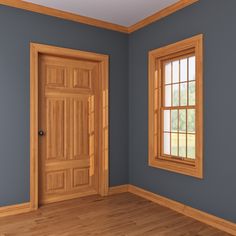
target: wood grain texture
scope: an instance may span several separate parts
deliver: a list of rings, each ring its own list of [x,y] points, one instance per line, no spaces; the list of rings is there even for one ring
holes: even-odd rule
[[[11,215],[15,215],[28,212],[31,211],[30,203],[22,203],[20,204],[12,205],[10,206],[0,207],[0,217],[10,216]],[[0,234],[1,236],[1,232],[0,230]]]
[[[212,215],[196,209],[183,204],[178,202],[159,195],[143,189],[135,186],[133,185],[129,185],[128,188],[128,192],[132,193],[151,201],[166,207],[197,220],[212,226],[233,235],[236,235],[236,224],[234,223]]]
[[[118,186],[110,187],[109,190],[109,195],[112,195],[122,193],[128,192],[129,185],[127,184]]]
[[[176,3],[169,6],[160,11],[157,12],[150,16],[149,16],[142,20],[129,27],[128,28],[128,33],[132,33],[150,24],[155,22],[176,12],[190,5],[199,1],[200,0],[181,0],[177,2]]]
[[[38,57],[39,52],[37,48],[34,44],[30,44],[30,201],[31,209],[35,211],[38,207],[38,88]]]
[[[58,203],[50,204],[42,207],[37,211],[10,217],[1,218],[0,223],[0,234],[4,235],[31,236],[39,236],[56,235],[60,236],[77,235],[85,236],[92,235],[115,236],[113,235],[140,236],[144,235],[147,236],[181,236],[185,235],[194,236],[227,236],[228,234],[211,227],[181,214],[177,212],[137,196],[130,193],[123,193],[103,198],[97,195]]]
[[[41,204],[74,198],[82,195],[84,196],[98,193],[99,175],[99,156],[98,154],[99,120],[94,118],[99,117],[99,105],[98,101],[99,93],[99,77],[98,73],[99,63],[80,59],[74,59],[63,57],[44,55],[40,55],[39,60],[39,129],[44,131],[45,135],[39,137],[39,199]]]
[[[148,146],[149,144],[148,151],[149,151],[148,160],[150,166],[175,172],[178,173],[203,179],[203,35],[199,34],[190,38],[153,50],[149,52],[149,64],[148,87]],[[167,158],[163,156],[161,151],[163,146],[162,141],[162,133],[163,127],[161,115],[161,110],[163,105],[162,98],[163,91],[162,90],[163,70],[162,65],[165,60],[185,55],[185,54],[194,53],[196,60],[196,160],[189,162],[181,159],[177,160],[173,158]]]
[[[32,3],[27,2],[20,0],[0,0],[0,4],[21,9],[38,13],[64,19],[81,23],[97,27],[103,28],[120,32],[129,34],[150,24],[163,18],[168,16],[173,13],[182,9],[200,0],[182,0],[160,11],[159,11],[152,15],[147,17],[144,19],[128,27],[108,22],[100,20],[71,13],[47,7]]]
[[[31,43],[31,80],[30,87],[31,91],[30,116],[31,129],[30,152],[31,156],[30,167],[30,201],[32,210],[38,208],[38,203],[39,193],[45,192],[55,195],[50,198],[44,198],[41,202],[46,203],[80,197],[85,195],[98,193],[104,196],[108,194],[108,159],[109,147],[108,143],[109,127],[109,121],[108,116],[109,110],[108,91],[109,87],[108,82],[108,69],[109,59],[107,55],[93,53],[76,50]],[[39,161],[39,141],[38,136],[39,124],[41,129],[46,130],[46,142],[40,142],[43,159],[42,157]],[[45,166],[44,177],[39,179],[39,166]],[[70,196],[62,196],[58,193],[66,192],[69,189],[72,190]],[[48,55],[43,64],[40,60],[44,55]],[[44,157],[47,163],[47,166],[42,163]],[[38,82],[41,75],[40,82],[44,80],[43,84]],[[40,188],[39,192],[39,180],[41,181]],[[96,84],[91,80],[95,78]],[[97,187],[91,189],[92,185]],[[66,59],[66,63],[61,62]],[[44,93],[39,93],[40,89]],[[52,58],[58,58],[54,61]],[[97,178],[93,178],[96,174]]]

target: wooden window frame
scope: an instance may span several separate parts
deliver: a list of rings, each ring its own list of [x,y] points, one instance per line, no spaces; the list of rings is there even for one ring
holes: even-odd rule
[[[173,44],[156,49],[149,52],[149,64],[148,93],[149,99],[148,104],[149,108],[148,113],[148,152],[149,166],[158,168],[182,174],[191,176],[202,179],[203,177],[203,35],[201,34]],[[194,53],[196,60],[196,124],[195,122],[196,130],[196,156],[195,160],[191,162],[179,159],[169,158],[163,157],[161,154],[161,140],[162,130],[161,117],[162,87],[161,89],[163,76],[162,67],[160,62],[169,58],[173,59],[177,56],[189,53]]]

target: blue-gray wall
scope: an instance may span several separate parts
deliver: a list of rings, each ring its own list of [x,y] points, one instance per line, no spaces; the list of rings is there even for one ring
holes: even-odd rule
[[[236,16],[235,12],[236,6],[236,0],[199,0],[201,1],[140,30],[132,34],[129,39],[129,179],[130,183],[215,215],[236,222],[236,127],[235,123],[236,119],[236,94],[235,90],[236,86],[235,70],[236,66]],[[200,33],[204,34],[204,129],[204,179],[202,180],[154,168],[148,166],[148,81],[147,77],[148,61],[148,51],[192,36]]]
[[[236,13],[236,0],[199,0],[201,1],[173,14],[128,36],[120,33],[88,26],[51,17],[6,7],[0,5],[0,110],[0,206],[29,201],[29,41],[83,50],[91,51],[110,55],[110,186],[130,183],[226,219],[236,222],[236,157],[235,152],[236,128],[234,124],[236,119],[236,111],[234,104],[236,100],[235,86],[236,40]],[[154,168],[148,167],[148,127],[147,118],[148,114],[147,87],[147,54],[149,50],[181,40],[200,33],[204,33],[204,124],[204,179],[202,180]]]
[[[110,55],[110,186],[124,184],[128,182],[128,77],[128,35],[85,25],[17,9],[0,6],[0,112],[0,206],[25,202],[29,200],[29,85],[29,46],[30,42],[35,42],[82,50],[106,54]]]

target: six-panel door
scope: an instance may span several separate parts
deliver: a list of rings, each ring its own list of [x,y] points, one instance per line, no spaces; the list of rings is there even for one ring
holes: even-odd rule
[[[39,137],[39,200],[41,204],[49,203],[97,193],[98,189],[98,160],[97,156],[98,150],[98,127],[96,127],[98,97],[98,63],[94,62],[42,55],[39,59],[39,129],[44,131],[44,135]]]

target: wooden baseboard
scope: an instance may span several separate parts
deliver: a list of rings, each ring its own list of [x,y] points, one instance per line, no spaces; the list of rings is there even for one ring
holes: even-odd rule
[[[121,193],[128,192],[128,189],[129,185],[127,184],[123,185],[121,185],[113,187],[110,187],[109,190],[109,195],[112,195]]]
[[[30,206],[30,205],[29,201],[28,203],[17,204],[15,205],[0,207],[0,217],[10,216],[11,215],[15,215],[23,213],[30,212],[32,210]]]
[[[169,208],[187,216],[195,219],[211,226],[236,236],[236,224],[232,222],[223,219],[204,212],[188,206],[178,202],[159,195],[153,193],[140,188],[129,184],[128,188],[128,192],[129,192],[161,205]]]
[[[119,194],[120,193],[129,192],[161,205],[167,207],[180,213],[195,219],[218,229],[226,232],[236,236],[236,224],[232,222],[223,219],[204,212],[188,206],[173,200],[167,198],[151,192],[135,186],[127,184],[113,187],[109,188],[109,195]],[[29,212],[32,210],[29,203],[21,203],[23,204],[11,205],[13,206],[0,207],[0,217],[8,216],[13,215]]]

